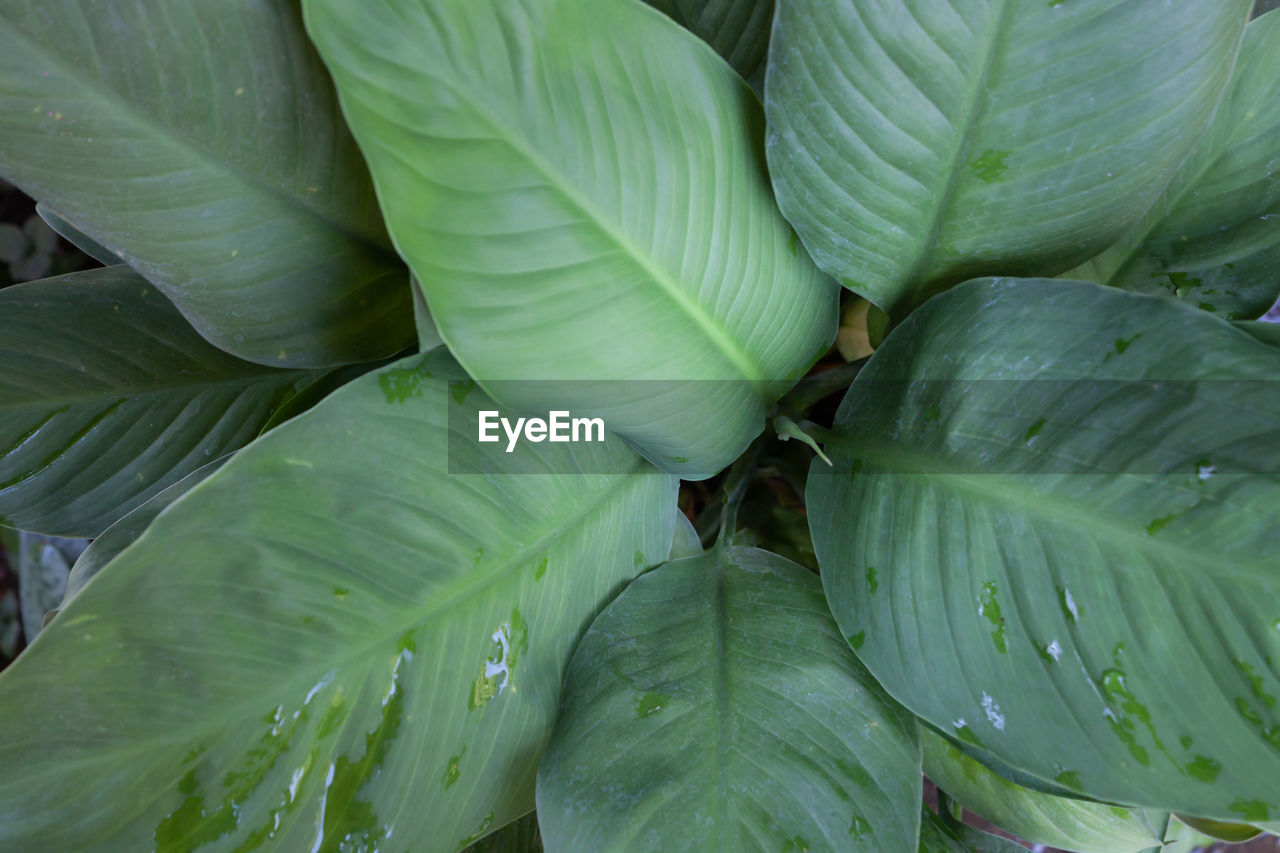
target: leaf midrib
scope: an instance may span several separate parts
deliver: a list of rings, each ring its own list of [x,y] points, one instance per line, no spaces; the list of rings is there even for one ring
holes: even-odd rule
[[[870,449],[875,466],[897,467],[896,474],[923,476],[935,483],[960,484],[958,489],[1000,506],[1016,508],[1021,512],[1042,517],[1053,523],[1066,524],[1088,530],[1088,538],[1108,538],[1128,542],[1135,550],[1161,553],[1165,564],[1177,572],[1188,562],[1194,562],[1203,573],[1211,577],[1227,577],[1254,584],[1267,582],[1267,567],[1259,562],[1256,574],[1251,574],[1234,564],[1227,565],[1218,554],[1207,554],[1186,544],[1150,535],[1130,523],[1116,520],[1115,516],[1103,513],[1091,514],[1086,506],[1077,501],[1017,487],[1017,476],[974,473],[949,466],[938,457],[912,451],[900,444],[864,437],[833,436],[829,440],[829,445],[852,451]],[[1124,476],[1099,472],[1096,476],[1111,477]],[[858,477],[876,476],[873,472],[863,472]],[[1028,472],[1021,477],[1035,477],[1035,472]],[[993,488],[991,483],[999,483],[1003,488]]]
[[[758,382],[768,381],[767,377],[754,358],[733,339],[719,321],[686,293],[678,283],[624,233],[615,227],[590,199],[578,192],[560,172],[482,105],[483,101],[463,83],[448,74],[424,72],[424,76],[433,77],[446,85],[486,123],[498,137],[533,167],[550,187],[558,193],[601,231],[607,239],[617,245],[689,318],[713,343],[746,380]]]
[[[29,51],[41,57],[60,70],[62,78],[98,95],[103,102],[115,104],[124,121],[149,128],[158,136],[169,139],[177,145],[210,164],[216,171],[225,171],[238,181],[270,197],[283,201],[286,205],[322,222],[327,227],[362,245],[394,266],[400,265],[400,259],[389,242],[376,239],[371,235],[339,221],[319,208],[309,206],[305,199],[266,179],[246,171],[231,161],[200,144],[194,139],[144,112],[101,80],[95,78],[83,69],[67,61],[61,54],[52,51],[31,39],[24,30],[14,26],[10,30],[15,40],[25,45]],[[66,220],[95,239],[102,239],[88,232],[81,224]]]
[[[1013,3],[1009,0],[999,0],[1000,8],[994,17],[993,24],[985,34],[984,44],[986,48],[983,63],[966,96],[961,111],[964,121],[951,152],[946,168],[945,182],[937,202],[934,206],[922,241],[902,280],[909,286],[918,285],[923,274],[929,271],[934,260],[932,256],[960,187],[961,170],[972,145],[974,132],[985,112],[988,100],[987,93],[994,68],[1003,48],[1004,38],[1013,14]]]
[[[560,523],[552,525],[545,534],[497,564],[482,578],[466,583],[467,577],[476,573],[465,573],[455,591],[445,596],[432,596],[430,606],[411,609],[415,616],[398,621],[395,628],[386,628],[374,637],[370,637],[347,655],[330,659],[318,657],[308,663],[322,669],[321,676],[331,671],[340,676],[354,663],[368,659],[377,651],[394,643],[408,631],[420,631],[468,599],[476,597],[509,577],[536,555],[543,552],[561,536],[607,505],[610,500],[637,476],[644,476],[647,463],[638,455],[630,467],[614,475],[610,481]],[[62,761],[67,766],[90,765],[114,759],[116,755],[187,743],[193,739],[254,713],[253,708],[265,697],[291,696],[302,684],[308,687],[314,684],[317,670],[302,666],[295,670],[292,678],[287,677],[275,682],[270,691],[219,706],[221,713],[218,719],[179,729],[171,735],[130,743],[106,758],[95,756],[80,761]],[[156,536],[150,525],[137,539],[113,558],[113,562]],[[76,596],[59,616],[64,620],[77,618],[76,604],[85,596]],[[214,476],[207,479],[182,496],[182,500],[218,479]],[[136,814],[141,814],[150,803],[146,803]]]

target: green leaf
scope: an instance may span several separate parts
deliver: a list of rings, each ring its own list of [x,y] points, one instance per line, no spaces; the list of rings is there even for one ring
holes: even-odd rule
[[[157,494],[110,526],[84,550],[72,565],[61,602],[60,609],[65,607],[85,586],[120,553],[133,543],[167,507],[218,470],[231,457],[229,455],[201,467]]]
[[[679,559],[701,555],[704,550],[698,534],[693,524],[683,512],[677,512],[672,547],[668,559],[673,561]]]
[[[1178,819],[1194,829],[1212,838],[1233,843],[1242,843],[1263,834],[1263,830],[1252,825],[1233,823],[1198,818],[1177,814]]]
[[[127,267],[121,265],[0,289],[0,328],[5,331],[0,357],[0,524],[62,536],[95,536],[135,507],[195,469],[251,441],[281,402],[318,376],[316,371],[275,369],[242,361],[222,352],[201,338],[159,292]]]
[[[338,113],[332,88],[303,30],[296,3],[289,0],[232,0],[211,4],[188,0],[142,0],[121,5],[81,0],[3,0],[0,4],[0,173],[139,271],[169,297],[207,340],[239,357],[269,365],[314,367],[369,360],[399,352],[413,337],[407,278],[385,235],[365,166]]]
[[[926,720],[1023,771],[1102,800],[1253,823],[1280,816],[1280,578],[1274,567],[1280,544],[1280,395],[1275,393],[1280,354],[1223,321],[1175,301],[1075,281],[994,279],[973,281],[931,301],[889,336],[849,390],[826,446],[837,467],[812,466],[807,502],[826,594],[844,633],[864,637],[859,656],[894,697]]]
[[[775,0],[644,0],[703,39],[758,91],[762,88]]]
[[[919,853],[1025,853],[1026,848],[1010,840],[963,825],[948,824],[931,812],[925,810],[921,824]]]
[[[1234,325],[1266,344],[1280,348],[1280,323],[1253,321],[1242,321]]]
[[[121,259],[113,252],[76,228],[64,218],[42,203],[37,203],[36,210],[39,216],[55,232],[74,245],[80,250],[102,264],[109,266],[121,263]]]
[[[544,849],[539,831],[536,813],[531,813],[480,840],[466,849],[466,853],[543,853]]]
[[[1054,796],[1023,788],[999,776],[926,727],[922,727],[921,738],[924,756],[924,772],[952,799],[1004,830],[1030,843],[1085,853],[1140,853],[1161,844],[1163,840],[1141,811]]]
[[[1212,116],[1232,68],[1251,2],[1241,0],[978,0],[926,3],[921,0],[779,0],[771,46],[765,105],[770,123],[769,161],[780,205],[819,265],[876,305],[898,317],[936,292],[977,274],[1059,274],[1107,248],[1149,209]]]
[[[664,15],[635,2],[464,0],[380,0],[373,4],[305,0],[308,26],[337,81],[344,109],[369,160],[392,233],[424,289],[439,331],[460,362],[497,401],[524,414],[557,409],[599,418],[659,465],[688,479],[709,477],[733,461],[761,430],[767,408],[827,347],[835,335],[838,290],[808,259],[773,202],[761,147],[763,116],[755,96],[719,57]]]
[[[446,354],[404,361],[349,384],[312,410],[257,440],[166,510],[79,594],[0,681],[0,848],[20,850],[246,850],[459,849],[531,810],[536,763],[554,718],[560,684],[573,645],[602,605],[644,566],[664,560],[670,545],[677,484],[618,443],[533,445],[525,454],[543,473],[532,474],[510,454],[451,435],[449,423],[474,422],[482,393],[458,402],[449,385],[465,376]]]
[[[1279,11],[1249,23],[1234,76],[1218,113],[1192,154],[1145,218],[1117,245],[1080,270],[1093,280],[1141,292],[1170,294],[1229,319],[1258,318],[1268,311],[1280,295],[1280,166],[1280,15]]]
[[[667,564],[637,579],[597,618],[574,653],[566,680],[560,715],[538,773],[538,815],[544,837],[552,850],[785,850],[888,851],[913,847],[919,813],[919,750],[913,718],[887,698],[855,658],[830,617],[817,577],[789,561],[757,549],[729,548]]]

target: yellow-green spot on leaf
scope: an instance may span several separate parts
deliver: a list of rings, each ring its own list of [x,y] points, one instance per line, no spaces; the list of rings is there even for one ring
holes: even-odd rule
[[[350,591],[346,588],[340,587],[334,587],[333,591],[334,597],[340,601],[345,599],[348,595]]]
[[[1267,708],[1275,708],[1277,704],[1276,697],[1264,690],[1264,679],[1248,662],[1238,658],[1235,663],[1242,673],[1249,679],[1252,691],[1255,697],[1262,701]]]
[[[1175,513],[1154,519],[1147,527],[1147,535],[1154,536],[1162,530],[1170,523],[1182,515],[1182,513]]]
[[[388,403],[402,403],[412,398],[421,397],[423,393],[422,386],[423,380],[431,377],[431,373],[426,369],[425,362],[416,367],[388,369],[379,375],[379,383]]]
[[[476,386],[476,382],[471,378],[466,380],[456,380],[449,383],[450,392],[455,402],[460,405],[464,403],[467,397]]]
[[[1029,443],[1038,436],[1046,425],[1046,418],[1041,418],[1029,427],[1025,435],[1025,443]]]
[[[869,835],[871,831],[871,827],[868,821],[860,815],[853,815],[849,830],[849,834],[860,840]]]
[[[484,836],[492,826],[493,822],[493,814],[491,811],[482,821],[478,828],[468,836],[460,841],[458,845],[460,849],[470,845]]]
[[[444,789],[448,789],[456,783],[460,777],[460,763],[466,751],[466,747],[464,745],[460,753],[450,758],[445,772],[442,778],[442,782]]]
[[[980,748],[985,748],[980,739],[972,729],[964,720],[958,720],[953,723],[954,735],[960,740]]]
[[[985,183],[991,184],[1000,179],[1009,170],[1007,161],[1013,152],[992,149],[988,149],[970,164],[973,174]]]
[[[477,548],[473,556],[473,564],[479,564],[483,560],[484,552],[484,548]]]
[[[878,591],[878,573],[875,567],[869,566],[866,572],[867,585],[869,593],[873,595]]]
[[[549,557],[543,556],[535,570],[534,577],[535,581],[541,580],[546,573],[549,563]]]
[[[1127,676],[1120,665],[1120,657],[1124,647],[1117,645],[1114,655],[1114,666],[1103,672],[1098,684],[1109,701],[1109,706],[1104,713],[1113,731],[1128,748],[1131,755],[1142,765],[1149,766],[1150,760],[1148,751],[1138,740],[1138,726],[1145,728],[1154,746],[1173,762],[1177,763],[1165,748],[1154,727],[1149,709],[1135,697],[1128,686]]]
[[[1243,798],[1238,798],[1229,805],[1229,809],[1240,816],[1247,822],[1267,821],[1270,817],[1270,810],[1267,803],[1257,800],[1247,800]]]
[[[670,699],[671,698],[663,694],[653,692],[645,693],[645,694],[636,700],[637,718],[641,719],[663,711]]]
[[[864,630],[856,633],[848,638],[849,645],[855,650],[858,650],[862,648],[865,642],[866,636],[866,631]]]
[[[359,796],[365,787],[379,773],[392,745],[399,733],[404,712],[403,663],[412,658],[412,641],[406,635],[391,666],[391,681],[383,698],[379,724],[366,734],[363,754],[357,759],[342,755],[330,766],[324,804],[323,840],[321,851],[376,849],[385,832],[378,819],[371,802]]]
[[[492,644],[488,655],[471,687],[468,698],[468,710],[477,710],[484,707],[489,701],[509,688],[515,690],[514,680],[521,657],[528,647],[528,626],[524,621],[518,607],[514,607],[509,620],[501,624],[491,636]]]
[[[1185,766],[1187,773],[1195,779],[1208,783],[1214,782],[1221,772],[1222,767],[1218,761],[1203,755],[1196,755],[1195,759]]]
[[[791,839],[785,840],[781,848],[784,853],[806,853],[809,849],[809,842],[802,837],[797,835]]]
[[[159,823],[155,831],[154,837],[156,853],[176,853],[194,849],[209,844],[234,830],[236,826],[236,817],[229,804],[212,811],[207,808],[198,782],[197,769],[193,767],[179,782],[177,791],[185,797],[179,807]]]
[[[1138,333],[1128,338],[1116,338],[1113,344],[1114,349],[1105,356],[1104,363],[1110,360],[1115,356],[1124,354],[1132,343],[1142,336],[1143,333]]]
[[[1054,778],[1056,782],[1066,788],[1074,790],[1083,790],[1083,784],[1078,770],[1062,769],[1057,772]]]
[[[980,599],[979,614],[985,617],[993,626],[990,636],[997,650],[1003,654],[1008,652],[1008,648],[1005,633],[1005,621],[1002,615],[997,596],[997,588],[994,581],[986,581],[983,585],[983,594]]]

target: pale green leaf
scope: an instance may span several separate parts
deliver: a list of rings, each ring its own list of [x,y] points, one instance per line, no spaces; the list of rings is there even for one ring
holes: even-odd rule
[[[635,580],[593,624],[572,656],[558,723],[538,772],[538,815],[549,848],[566,851],[715,850],[734,851],[904,851],[914,846],[919,816],[919,750],[914,719],[886,697],[855,658],[829,615],[817,576],[776,555],[750,548],[717,549],[707,554],[670,563]]]
[[[174,301],[196,329],[217,346],[249,360],[272,365],[326,366],[392,355],[412,340],[412,321],[407,278],[387,239],[364,164],[338,112],[331,84],[307,40],[295,0],[145,0],[107,4],[93,0],[0,0],[0,173],[139,271]]]
[[[1004,830],[1028,842],[1080,853],[1140,853],[1160,844],[1163,840],[1141,811],[1055,796],[1024,788],[999,776],[926,727],[921,729],[925,774],[953,800]]]
[[[444,353],[417,357],[352,382],[310,411],[260,438],[166,510],[75,597],[0,682],[0,849],[44,851],[365,850],[455,851],[531,810],[537,757],[550,731],[570,650],[600,608],[645,566],[664,560],[670,545],[677,484],[618,443],[534,446],[522,458],[466,441],[448,425],[474,420],[484,395],[452,393],[464,375]]]
[[[1229,319],[1256,318],[1268,312],[1280,294],[1280,125],[1280,11],[1249,23],[1233,79],[1218,113],[1190,157],[1147,215],[1120,243],[1081,269],[1089,279],[1141,292],[1169,294]]]
[[[168,300],[129,267],[118,265],[1,289],[0,295],[0,524],[62,536],[95,536],[132,509],[192,471],[252,440],[280,404],[319,375],[318,371],[270,368],[237,359],[212,346],[193,330]]]
[[[813,266],[776,208],[765,172],[762,110],[750,90],[715,53],[664,15],[633,0],[379,0],[358,5],[339,0],[305,0],[308,26],[337,81],[344,109],[368,158],[393,235],[421,283],[440,333],[456,357],[496,400],[524,414],[556,409],[599,418],[656,463],[687,478],[708,478],[735,459],[761,430],[767,408],[829,345],[835,334],[838,288]]]
[[[1253,823],[1280,816],[1280,584],[1275,555],[1280,551],[1280,354],[1222,320],[1177,301],[1079,282],[993,278],[971,282],[931,301],[890,335],[849,390],[826,446],[837,467],[812,466],[807,503],[822,575],[833,613],[869,668],[896,699],[940,729],[976,744],[1021,771],[1102,800]]]
[[[942,288],[979,274],[1056,274],[1082,262],[1116,242],[1155,200],[1212,116],[1230,74],[1251,0],[899,0],[778,0],[765,97],[770,126],[769,161],[780,205],[821,267],[881,308],[899,316]]]

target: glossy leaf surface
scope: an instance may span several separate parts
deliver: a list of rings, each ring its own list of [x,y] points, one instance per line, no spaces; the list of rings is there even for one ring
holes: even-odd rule
[[[637,2],[572,0],[379,0],[361,5],[335,0],[305,0],[308,26],[337,81],[344,109],[370,163],[391,230],[424,289],[439,331],[460,362],[499,402],[530,415],[558,408],[604,421],[661,467],[687,478],[706,478],[729,464],[762,428],[765,410],[827,347],[835,335],[837,287],[813,265],[778,212],[765,173],[762,112],[752,91],[706,45],[655,10]]]
[[[1161,845],[1162,839],[1143,812],[1088,801],[1063,798],[1027,789],[1002,778],[926,727],[921,728],[925,775],[956,802],[1004,830],[1030,843],[1083,853],[1139,853]]]
[[[1280,547],[1280,396],[1275,393],[1280,354],[1226,322],[1185,304],[1079,282],[990,278],[969,283],[932,301],[891,334],[852,386],[825,447],[837,465],[812,467],[808,490],[811,525],[828,597],[840,626],[885,688],[915,713],[1022,771],[1099,799],[1249,822],[1272,820],[1280,811],[1280,580],[1274,555]]]
[[[875,851],[912,849],[916,838],[919,803],[919,752],[914,719],[887,698],[854,657],[829,614],[817,577],[791,562],[755,548],[719,548],[704,555],[669,563],[635,580],[593,624],[572,657],[558,723],[538,773],[538,815],[550,850],[810,850]]]
[[[351,383],[307,413],[264,436],[175,503],[83,589],[0,680],[0,848],[17,850],[312,850],[455,851],[531,810],[536,761],[549,735],[571,647],[604,603],[643,567],[664,560],[671,543],[676,484],[621,445],[536,445],[517,467],[511,455],[463,440],[448,424],[476,421],[476,409],[490,404],[470,388],[447,355],[407,360]],[[608,466],[613,474],[576,473]]]
[[[1249,23],[1234,76],[1215,119],[1186,162],[1150,212],[1121,243],[1081,269],[1090,279],[1141,292],[1170,294],[1230,319],[1256,318],[1266,313],[1280,296],[1280,136],[1280,10]]]
[[[279,366],[326,366],[392,355],[411,342],[413,331],[407,278],[387,239],[363,162],[337,110],[331,84],[307,40],[295,0],[230,0],[213,4],[187,0],[105,3],[88,0],[1,0],[0,5],[0,174],[65,218],[72,226],[135,267],[175,302],[196,329],[217,346],[251,361]]]
[[[4,288],[0,297],[0,524],[62,536],[96,536],[126,513],[192,471],[251,441],[281,403],[320,374],[316,371],[270,368],[237,359],[215,348],[196,333],[168,300],[129,267],[120,265]]]
[[[780,204],[818,264],[879,307],[899,316],[942,288],[981,274],[1057,274],[1112,245],[1150,207],[1213,114],[1229,77],[1251,0],[966,0],[779,0],[765,96],[770,128],[769,161]]]

